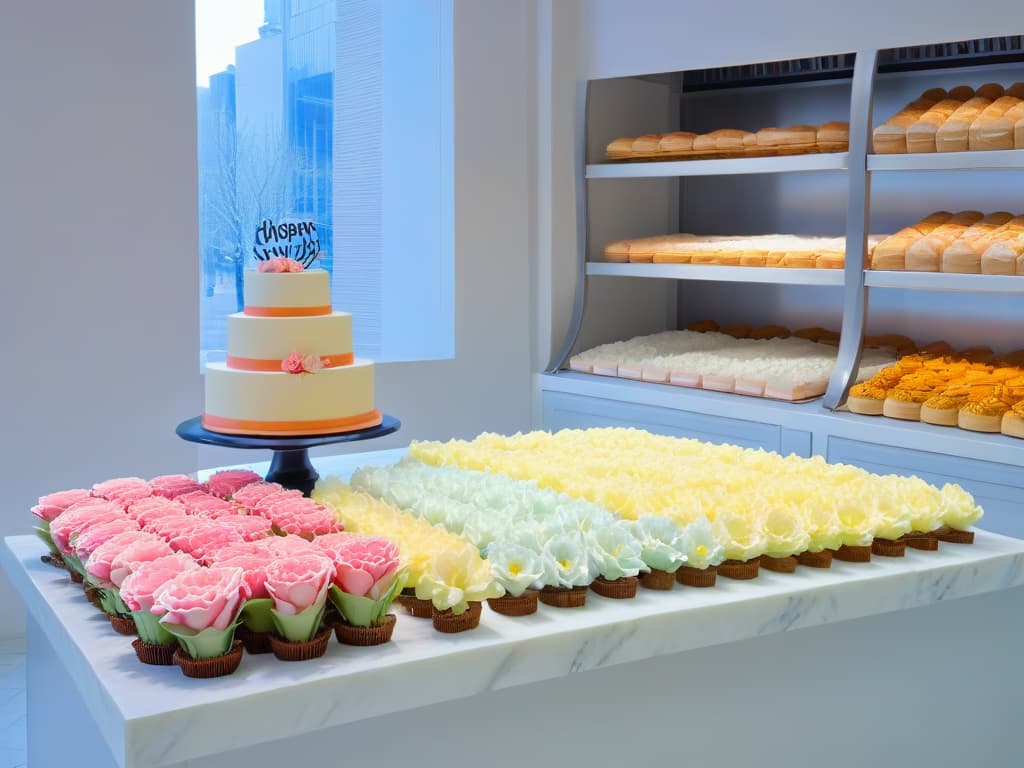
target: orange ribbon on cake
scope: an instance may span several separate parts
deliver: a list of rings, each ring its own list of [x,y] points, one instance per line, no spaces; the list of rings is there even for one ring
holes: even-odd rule
[[[203,414],[201,426],[212,431],[229,434],[268,435],[287,436],[316,435],[340,433],[365,429],[380,425],[382,421],[382,413],[377,409],[355,416],[337,419],[282,421],[245,420],[221,417],[209,414]]]
[[[244,315],[260,317],[303,317],[329,315],[333,312],[330,305],[287,307],[257,306],[247,305],[243,309]]]
[[[282,372],[282,360],[247,358],[228,355],[226,361],[228,368],[239,370],[266,372]],[[354,354],[350,352],[336,355],[326,355],[319,358],[323,368],[341,367],[352,364],[354,360]]]

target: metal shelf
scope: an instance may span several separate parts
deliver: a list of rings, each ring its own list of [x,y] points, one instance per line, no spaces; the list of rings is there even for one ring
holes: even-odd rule
[[[585,175],[586,179],[610,179],[729,175],[846,170],[848,166],[848,152],[840,152],[768,157],[757,157],[726,159],[607,163],[586,165]]]
[[[842,286],[844,282],[844,271],[840,269],[822,269],[675,264],[616,263],[611,262],[587,262],[586,274],[590,276],[651,278],[791,285]]]
[[[895,154],[872,154],[867,156],[867,168],[869,172],[938,170],[1015,170],[1024,169],[1024,150],[1012,150]]]
[[[908,290],[1010,294],[1024,294],[1024,276],[1014,276],[905,271],[865,270],[864,285],[873,288],[886,288]]]

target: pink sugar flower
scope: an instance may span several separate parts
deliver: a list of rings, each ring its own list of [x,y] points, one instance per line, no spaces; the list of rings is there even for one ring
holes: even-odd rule
[[[281,368],[284,372],[292,374],[300,374],[305,373],[316,374],[324,368],[323,362],[319,356],[311,354],[304,355],[297,351],[293,351],[282,360]]]
[[[203,485],[184,474],[174,474],[161,476],[151,479],[150,484],[154,495],[165,497],[171,499],[187,493],[203,490]]]
[[[341,553],[345,548],[349,540],[357,535],[345,532],[338,532],[321,535],[314,538],[311,543],[313,547],[327,556],[333,561],[337,560]]]
[[[118,504],[100,499],[89,499],[72,505],[50,522],[50,533],[57,548],[63,554],[72,554],[70,540],[73,534],[77,534],[91,523],[98,522],[103,522],[126,517],[124,510]]]
[[[120,586],[120,597],[132,612],[151,612],[154,602],[154,593],[166,583],[181,573],[198,569],[199,565],[185,554],[176,553],[148,561],[139,563],[136,569],[126,577]]]
[[[243,541],[241,533],[233,527],[222,525],[215,521],[194,518],[194,524],[184,528],[175,534],[171,534],[168,542],[173,550],[188,553],[202,564],[208,556],[212,557],[215,552],[227,545]]]
[[[140,542],[156,542],[164,547],[169,554],[170,550],[164,542],[155,535],[137,530],[129,530],[116,535],[101,544],[92,551],[84,564],[87,571],[100,586],[113,587],[114,585],[111,579],[111,570],[114,559],[128,548],[134,546]]]
[[[266,569],[266,589],[273,599],[275,610],[284,615],[296,615],[313,606],[320,606],[324,604],[334,571],[333,563],[324,555],[315,552],[290,558],[274,560]]]
[[[318,554],[309,541],[298,536],[272,536],[257,543],[269,548],[270,553],[273,559],[286,559],[291,557],[309,554]]]
[[[283,489],[266,495],[259,499],[252,508],[253,514],[259,514],[266,515],[271,508],[280,502],[292,499],[305,499],[301,491],[295,490],[287,490]],[[307,499],[308,502],[315,503]]]
[[[308,498],[300,496],[283,499],[272,504],[263,511],[264,516],[271,520],[276,530],[285,533],[311,538],[315,536],[338,532],[343,529],[339,522],[330,511]]]
[[[236,469],[232,470],[225,470],[215,473],[209,477],[206,484],[210,493],[224,499],[230,499],[240,489],[248,484],[261,481],[261,476],[252,470],[244,469]]]
[[[95,484],[92,489],[93,495],[126,504],[152,495],[152,490],[148,482],[138,477],[127,477],[123,478],[117,478]]]
[[[122,516],[108,521],[91,524],[83,528],[71,538],[71,545],[75,553],[84,564],[93,551],[113,537],[126,532],[138,532],[140,528],[137,522],[123,514]]]
[[[90,492],[85,489],[71,489],[53,493],[40,497],[37,504],[31,508],[31,513],[43,520],[50,522],[72,505],[90,498]]]
[[[252,599],[262,599],[270,597],[266,587],[266,571],[272,560],[269,555],[254,551],[248,553],[240,552],[223,557],[218,552],[213,561],[214,566],[238,567],[243,570],[245,580],[249,588]],[[232,549],[228,547],[221,551]]]
[[[260,516],[240,515],[217,517],[217,523],[236,530],[244,541],[248,542],[258,540],[272,535],[272,525],[270,521]]]
[[[380,599],[390,585],[399,566],[398,547],[392,542],[379,537],[351,536],[335,559],[336,572],[334,582],[343,592],[360,597],[366,596],[374,600]]]
[[[226,514],[234,515],[240,511],[238,506],[202,490],[180,496],[176,500],[182,504],[190,514],[211,518],[216,518]]]
[[[127,508],[128,515],[139,522],[142,527],[159,518],[172,515],[186,515],[186,509],[179,502],[160,496],[151,496],[151,497],[130,503]]]
[[[128,575],[133,572],[143,563],[174,554],[173,550],[162,538],[150,533],[142,532],[136,541],[127,545],[111,559],[108,580],[118,588]]]
[[[284,490],[283,486],[276,483],[270,483],[262,481],[257,481],[244,486],[236,491],[233,495],[233,500],[244,507],[250,509],[254,509],[263,498],[271,494],[280,492]]]
[[[236,622],[244,602],[251,596],[242,569],[235,567],[212,567],[186,571],[177,575],[155,590],[151,613],[162,616],[161,623],[181,626],[199,632],[209,628],[224,631]]]

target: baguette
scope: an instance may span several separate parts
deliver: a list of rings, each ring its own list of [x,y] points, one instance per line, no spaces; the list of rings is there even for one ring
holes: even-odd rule
[[[659,151],[661,136],[658,134],[646,134],[635,138],[632,144],[632,152],[634,156],[651,154]]]
[[[936,132],[935,143],[937,152],[967,151],[969,146],[969,130],[971,125],[993,101],[983,96],[976,96],[960,105],[954,112]]]
[[[604,261],[609,262],[624,263],[629,261],[629,249],[631,244],[631,240],[621,240],[606,244],[604,251]]]
[[[981,258],[981,273],[996,275],[1024,275],[1024,233],[1014,237],[995,242],[986,249]]]
[[[955,215],[947,222],[934,229],[931,233],[919,239],[907,248],[905,260],[905,269],[909,271],[916,271],[939,272],[942,254],[947,247],[964,233],[968,227],[982,219],[982,213],[974,211],[965,211]]]
[[[667,153],[687,152],[692,151],[694,140],[697,134],[691,132],[681,131],[677,131],[665,134],[661,138],[659,144],[660,151]]]
[[[1010,95],[1004,95],[989,105],[971,124],[969,132],[969,149],[973,151],[980,150],[1004,150],[1013,149],[1014,143],[1013,129],[1014,121],[1006,117],[1007,112],[1023,103],[1020,98]]]
[[[940,271],[945,272],[979,274],[981,257],[987,247],[986,239],[1013,219],[1012,214],[1005,212],[997,212],[986,216],[966,229],[961,237],[952,243],[942,252],[941,267]]]
[[[936,151],[936,135],[939,129],[946,121],[965,102],[950,98],[934,104],[919,120],[907,128],[906,135],[907,151],[911,153],[931,153]]]
[[[633,137],[622,137],[614,140],[606,146],[606,157],[609,159],[624,159],[632,156]]]

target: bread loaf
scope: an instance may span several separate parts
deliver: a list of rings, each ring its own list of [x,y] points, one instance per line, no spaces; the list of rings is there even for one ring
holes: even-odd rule
[[[761,129],[756,134],[757,146],[768,147],[779,147],[808,146],[816,144],[817,138],[817,130],[814,126],[804,125],[794,125],[783,128],[773,127]]]
[[[744,139],[749,132],[733,129],[723,129],[713,132],[715,148],[721,150],[741,150],[744,146]]]
[[[906,133],[907,151],[913,153],[930,153],[936,151],[936,135],[939,129],[945,122],[964,102],[950,98],[937,103],[921,116],[919,120],[907,128]]]
[[[907,153],[906,134],[906,129],[918,121],[938,101],[929,95],[943,94],[939,100],[946,98],[946,92],[941,89],[932,89],[937,93],[927,92],[920,98],[908,104],[887,121],[873,130],[873,152],[880,154],[897,153]]]
[[[839,151],[848,147],[849,141],[849,124],[846,122],[840,122],[832,121],[819,126],[816,132],[816,141],[819,151]]]
[[[632,148],[633,155],[643,155],[655,153],[659,151],[661,136],[658,134],[647,134],[638,137],[633,141]]]
[[[919,239],[907,248],[905,260],[905,269],[909,271],[921,271],[936,272],[940,270],[942,254],[947,247],[964,233],[969,226],[981,220],[984,216],[978,211],[966,211],[955,215],[947,222],[934,229],[931,233]]]
[[[991,101],[995,100],[1001,97],[1005,93],[1003,86],[997,83],[986,83],[976,89],[974,95],[977,97],[981,97],[989,99]]]
[[[948,93],[948,98],[954,100],[962,102],[966,101],[976,95],[974,90],[971,86],[962,85],[949,90]]]
[[[967,151],[969,146],[969,129],[974,120],[979,117],[984,110],[993,103],[991,99],[981,96],[976,96],[960,105],[954,112],[936,132],[935,142],[937,152]]]
[[[654,255],[670,243],[675,241],[675,236],[663,236],[659,237],[655,237],[633,240],[629,248],[629,261],[632,263],[652,263],[654,260]]]
[[[1004,275],[1024,275],[1024,234],[1020,234],[1015,237],[1004,239],[993,243],[986,249],[981,258],[981,274]]]
[[[906,270],[905,258],[907,249],[915,242],[952,218],[953,214],[945,211],[939,211],[929,215],[913,226],[905,228],[894,235],[884,239],[874,247],[869,263],[870,268],[882,270]]]
[[[694,138],[692,147],[694,152],[702,152],[706,153],[716,151],[716,136],[712,133],[703,134],[699,135]]]
[[[843,269],[845,265],[845,256],[843,252],[839,251],[824,251],[819,253],[814,266],[819,269]]]
[[[1024,99],[1024,82],[1017,82],[1007,88],[1004,95],[1012,96],[1017,98]]]
[[[690,132],[680,131],[665,134],[661,138],[659,144],[660,151],[667,153],[688,152],[693,149],[693,144],[697,134]]]
[[[627,240],[622,240],[606,244],[604,251],[604,261],[609,262],[624,263],[629,261],[629,249],[632,241]]]
[[[1005,212],[998,212],[989,215],[967,228],[961,236],[943,251],[940,272],[980,274],[981,257],[989,244],[985,240],[1012,219],[1012,214]]]
[[[792,251],[786,253],[781,262],[780,266],[791,268],[816,268],[817,255],[815,253],[806,251]]]
[[[632,148],[634,139],[631,137],[624,137],[622,138],[617,138],[607,145],[606,150],[606,156],[610,159],[624,159],[632,156]]]
[[[740,262],[740,266],[749,266],[762,267],[766,265],[767,252],[762,250],[749,249],[741,252]]]
[[[670,239],[666,238],[655,245],[652,259],[653,263],[667,263],[686,264],[691,262],[692,253],[690,247],[695,240],[692,236],[678,235]]]
[[[1023,103],[1020,98],[1010,95],[1004,95],[989,105],[971,124],[969,132],[969,150],[1005,150],[1012,149],[1014,145],[1014,138],[1013,133],[1014,121],[1006,117],[1007,112]]]

